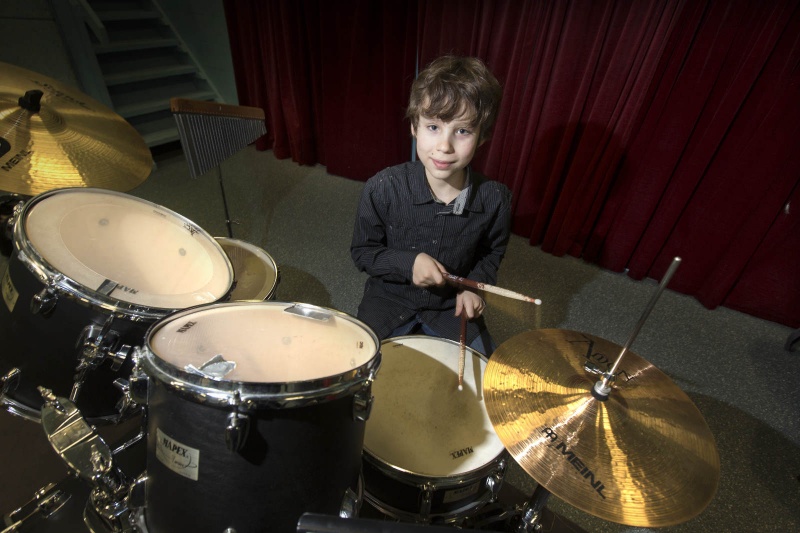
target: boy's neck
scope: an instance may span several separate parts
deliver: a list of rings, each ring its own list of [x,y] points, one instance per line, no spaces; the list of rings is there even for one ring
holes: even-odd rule
[[[431,178],[425,173],[426,180],[433,195],[439,200],[447,204],[454,200],[467,185],[468,167],[457,173],[445,180]]]

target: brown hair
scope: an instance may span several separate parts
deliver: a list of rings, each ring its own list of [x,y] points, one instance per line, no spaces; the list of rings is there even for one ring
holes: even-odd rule
[[[418,127],[420,115],[435,118],[448,122],[463,116],[472,116],[470,126],[480,129],[479,143],[488,139],[497,116],[502,96],[502,90],[499,83],[481,60],[473,57],[442,56],[429,64],[418,76],[413,83],[406,115],[410,120],[415,131]]]

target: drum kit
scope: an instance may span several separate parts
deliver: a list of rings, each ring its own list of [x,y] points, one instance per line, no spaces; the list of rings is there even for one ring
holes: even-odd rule
[[[40,425],[49,444],[74,477],[43,487],[27,504],[4,515],[1,532],[47,530],[71,498],[85,529],[94,533],[305,531],[403,531],[452,527],[527,532],[543,530],[541,517],[550,493],[586,513],[617,523],[647,527],[677,524],[697,516],[714,497],[719,477],[719,460],[711,431],[690,399],[664,374],[628,349],[645,318],[624,347],[578,331],[535,329],[504,341],[490,358],[449,340],[410,335],[380,341],[369,327],[339,310],[274,300],[281,273],[271,256],[257,246],[230,238],[214,237],[178,213],[125,193],[148,177],[153,161],[139,135],[111,110],[59,82],[11,65],[0,64],[0,189],[7,191],[0,220],[11,249],[7,271],[2,275],[0,405],[5,411]],[[516,463],[538,484],[535,492],[523,502],[503,502],[500,494],[510,464]],[[96,429],[138,419],[137,434],[111,449]],[[129,452],[135,456],[133,473],[121,458]]]

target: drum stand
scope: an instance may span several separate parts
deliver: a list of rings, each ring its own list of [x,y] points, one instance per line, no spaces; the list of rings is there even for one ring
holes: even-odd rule
[[[85,420],[78,409],[70,400],[54,396],[50,390],[39,388],[45,402],[42,409],[42,426],[54,450],[64,459],[71,471],[90,483],[92,487],[84,513],[84,523],[92,533],[132,533],[142,531],[137,524],[136,514],[133,510],[136,502],[144,503],[144,475],[132,480],[119,467],[114,465],[113,455],[130,447],[144,436],[143,430],[135,437],[112,452],[106,443]]]

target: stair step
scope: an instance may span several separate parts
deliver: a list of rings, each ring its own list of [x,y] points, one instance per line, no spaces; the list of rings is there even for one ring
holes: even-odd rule
[[[197,73],[197,68],[193,65],[172,65],[170,66],[157,67],[148,69],[141,69],[133,71],[108,74],[104,76],[107,85],[111,86],[140,81]]]
[[[123,117],[127,118],[170,109],[170,98],[174,97],[185,98],[195,100],[212,100],[216,97],[212,91],[198,91],[189,93],[175,93],[169,96],[123,105],[115,107],[115,111]]]
[[[94,48],[95,54],[103,54],[127,51],[141,50],[159,48],[176,47],[180,45],[178,39],[174,38],[161,38],[159,39],[133,39],[107,43],[109,44],[96,44]]]
[[[112,22],[136,20],[145,20],[160,19],[160,14],[158,11],[146,10],[108,10],[96,11],[97,16],[104,22]]]
[[[137,117],[129,121],[134,128],[140,133],[148,147],[152,147],[157,146],[178,140],[181,140],[179,134],[175,120],[171,113],[166,112],[152,114],[147,116]]]

